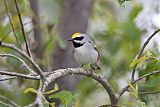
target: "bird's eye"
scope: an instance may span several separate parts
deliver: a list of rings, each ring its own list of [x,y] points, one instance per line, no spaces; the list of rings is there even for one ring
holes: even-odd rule
[[[82,36],[80,37],[73,38],[76,40],[80,40],[79,41],[83,39],[85,37]]]

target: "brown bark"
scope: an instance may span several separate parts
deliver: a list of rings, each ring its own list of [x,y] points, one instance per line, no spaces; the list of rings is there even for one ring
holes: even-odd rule
[[[36,42],[36,46],[34,50],[34,52],[37,58],[42,58],[43,54],[42,49],[43,51],[43,41],[42,34],[42,30],[40,24],[41,26],[40,22],[39,13],[39,0],[29,0],[30,6],[34,15],[32,17],[32,21],[34,28],[33,26],[34,37]]]

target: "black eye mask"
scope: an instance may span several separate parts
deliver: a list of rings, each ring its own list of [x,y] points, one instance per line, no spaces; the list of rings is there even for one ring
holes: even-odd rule
[[[81,37],[77,37],[73,39],[76,40],[80,41],[85,38],[82,36]]]
[[[75,48],[76,48],[80,47],[84,45],[84,43],[80,44],[82,43],[78,43],[74,41],[72,41]]]

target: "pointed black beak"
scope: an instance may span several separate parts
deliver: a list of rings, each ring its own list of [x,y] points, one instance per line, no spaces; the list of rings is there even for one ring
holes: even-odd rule
[[[68,41],[73,41],[73,39],[68,39]]]

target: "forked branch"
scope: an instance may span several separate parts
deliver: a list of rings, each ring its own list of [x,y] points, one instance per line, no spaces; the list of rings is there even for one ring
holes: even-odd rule
[[[146,40],[141,49],[138,55],[137,59],[139,59],[142,55],[143,52],[145,48],[153,37],[159,32],[160,32],[160,29],[159,29],[155,31],[154,32],[147,40]],[[133,68],[132,73],[131,81],[134,81],[135,78],[134,78],[137,65],[136,63]]]
[[[37,63],[24,52],[19,49],[13,44],[9,44],[2,42],[0,42],[0,47],[3,47],[11,49],[15,51],[21,55],[30,62],[35,69],[36,73],[40,75],[42,79],[42,81],[45,81],[45,77],[46,78],[44,74],[43,73],[43,72]]]
[[[144,78],[148,77],[148,76],[156,74],[160,74],[160,71],[153,71],[153,72],[146,74],[131,82],[132,86],[133,85],[138,82]],[[119,97],[125,92],[127,91],[130,86],[131,85],[128,85],[122,89],[119,94]]]

